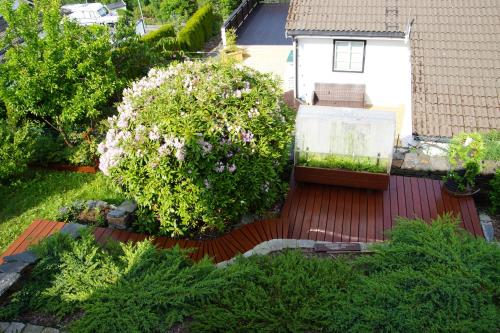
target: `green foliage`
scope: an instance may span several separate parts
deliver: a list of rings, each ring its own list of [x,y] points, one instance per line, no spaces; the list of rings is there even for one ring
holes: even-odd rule
[[[0,183],[13,177],[25,171],[27,167],[27,163],[31,160],[36,135],[36,131],[31,123],[26,123],[23,125],[16,126],[0,118]]]
[[[77,313],[83,315],[70,325],[71,332],[149,332],[168,331],[176,324],[184,322],[186,330],[193,332],[480,332],[496,332],[500,330],[500,287],[500,250],[498,246],[473,237],[457,227],[458,222],[444,216],[430,224],[420,221],[399,220],[393,230],[390,241],[373,247],[374,254],[356,257],[315,258],[293,250],[271,256],[241,257],[224,269],[218,269],[206,260],[194,264],[177,248],[159,251],[147,240],[136,245],[110,244],[100,248],[89,233],[84,233],[81,241],[59,234],[42,242],[35,250],[42,258],[27,282],[0,310],[0,319],[8,320],[26,311],[40,312],[60,317]]]
[[[176,36],[174,28],[171,24],[163,24],[158,30],[152,31],[142,36],[142,41],[145,43],[150,45],[150,47],[155,47],[158,42],[162,39],[165,38],[174,37]]]
[[[329,155],[306,152],[304,153],[298,153],[298,165],[302,166],[335,169],[342,169],[354,171],[360,171],[376,173],[387,173],[388,167],[388,163],[387,159],[379,158],[381,159],[359,156],[356,157],[335,155],[327,154]]]
[[[211,4],[206,4],[195,12],[186,23],[185,27],[180,30],[177,37],[180,47],[185,50],[194,51],[202,50],[206,41],[214,34],[214,23],[216,18],[213,12],[213,8]]]
[[[62,18],[60,11],[60,0],[36,0],[33,9],[23,2],[17,10],[12,10],[12,0],[2,2],[0,12],[9,24],[4,42],[10,46],[0,67],[0,97],[15,116],[16,120],[24,117],[35,118],[48,124],[60,133],[68,146],[72,145],[67,134],[83,125],[87,125],[101,115],[101,107],[107,103],[114,93],[116,77],[111,58],[111,46],[109,33],[106,27],[100,26],[82,27],[72,21]],[[23,43],[15,43],[19,40],[23,40]]]
[[[259,213],[275,204],[285,194],[287,183],[281,179],[288,161],[293,118],[293,113],[283,102],[279,83],[269,76],[250,69],[213,61],[195,62],[188,61],[159,70],[152,70],[148,76],[135,83],[126,91],[123,102],[118,106],[119,115],[110,120],[110,128],[105,141],[98,147],[101,153],[100,168],[141,206],[152,210],[161,220],[161,233],[179,235],[199,228],[222,229],[245,214],[251,212]]]
[[[455,136],[451,140],[448,153],[450,165],[455,169],[460,168],[465,169],[463,175],[455,170],[451,170],[446,177],[455,181],[458,185],[460,192],[474,187],[475,183],[475,177],[481,172],[481,163],[485,156],[485,148],[482,137],[479,133],[462,133]]]
[[[500,169],[497,169],[494,178],[490,181],[491,190],[489,194],[489,196],[491,204],[490,208],[492,213],[495,214],[500,214]]]
[[[159,14],[162,19],[166,21],[174,22],[178,26],[181,24],[197,10],[197,5],[195,0],[162,0],[160,6]]]
[[[15,183],[8,186],[0,187],[0,253],[4,252],[8,245],[14,240],[36,219],[42,219],[55,220],[60,207],[69,205],[78,200],[93,200],[98,199],[117,204],[126,199],[114,189],[108,178],[100,174],[83,174],[64,172],[52,172],[44,170],[44,171],[28,173]]]
[[[499,315],[500,249],[496,246],[457,231],[456,225],[445,218],[434,222],[432,226],[420,221],[400,221],[393,232],[391,242],[376,247],[375,254],[350,261],[308,258],[293,252],[279,256],[242,259],[224,270],[231,272],[245,268],[248,272],[245,279],[231,281],[228,288],[221,290],[219,297],[200,307],[194,314],[191,328],[193,332],[377,332],[494,332],[500,329]]]
[[[485,148],[485,159],[488,160],[500,161],[500,130],[495,130],[485,133],[483,133],[482,136],[484,142]]]

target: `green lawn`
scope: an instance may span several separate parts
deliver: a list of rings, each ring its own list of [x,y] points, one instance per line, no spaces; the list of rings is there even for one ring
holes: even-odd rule
[[[94,175],[63,172],[38,171],[28,174],[26,178],[9,187],[0,187],[0,253],[4,252],[10,243],[16,239],[35,219],[55,219],[59,207],[66,205],[76,200],[98,199],[116,203],[123,199],[122,195],[111,189],[105,177],[99,173]]]

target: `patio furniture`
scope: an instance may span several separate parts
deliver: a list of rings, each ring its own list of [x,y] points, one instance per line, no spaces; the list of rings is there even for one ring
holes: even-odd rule
[[[357,84],[348,84],[326,83],[315,83],[315,86],[313,100],[313,105],[346,107],[361,108],[365,108],[365,85]]]

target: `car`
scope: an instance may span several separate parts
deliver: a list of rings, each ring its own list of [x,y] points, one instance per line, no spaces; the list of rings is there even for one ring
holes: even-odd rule
[[[118,22],[119,18],[118,14],[114,11],[110,11],[106,6],[100,3],[88,3],[84,4],[79,4],[65,5],[61,7],[63,14],[69,18],[77,22],[81,25],[88,25],[99,24],[113,26]]]

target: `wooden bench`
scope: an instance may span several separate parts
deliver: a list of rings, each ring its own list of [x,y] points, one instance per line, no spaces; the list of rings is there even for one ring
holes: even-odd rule
[[[315,86],[313,100],[313,105],[334,106],[342,107],[365,108],[365,85],[355,84],[346,84],[324,83],[315,83]]]

